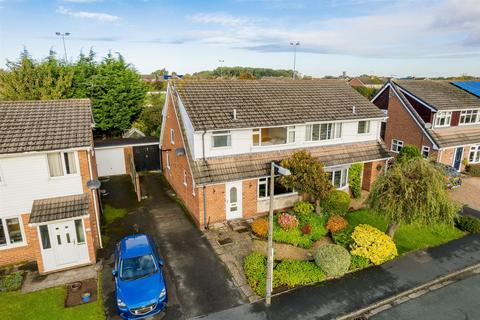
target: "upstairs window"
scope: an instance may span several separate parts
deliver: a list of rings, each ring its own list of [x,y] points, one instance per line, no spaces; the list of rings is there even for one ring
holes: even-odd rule
[[[404,146],[404,142],[402,140],[392,139],[391,151],[397,153],[399,153],[403,146]]]
[[[50,177],[56,177],[69,175],[76,174],[77,172],[75,154],[74,152],[60,152],[58,153],[48,153],[47,156],[49,169]]]
[[[306,126],[306,140],[311,141],[328,140],[341,138],[342,134],[342,123],[325,123],[323,124],[315,124]]]
[[[479,110],[465,110],[460,112],[460,124],[474,124],[480,122]]]
[[[470,150],[469,159],[469,163],[479,163],[480,161],[480,145],[476,145],[478,146],[472,146]]]
[[[436,113],[435,122],[435,126],[438,127],[446,127],[450,126],[452,114],[452,112],[448,111],[440,111]]]
[[[231,145],[231,135],[230,131],[214,131],[212,134],[212,147],[215,148],[230,147]]]
[[[252,130],[252,142],[253,146],[263,146],[276,145],[290,143],[295,143],[295,126],[290,126],[286,127],[259,128],[257,128]]]
[[[370,121],[359,121],[358,124],[358,128],[357,133],[360,134],[365,134],[370,132]]]
[[[430,147],[426,146],[422,146],[422,151],[421,149],[422,155],[424,158],[428,158],[430,153]]]

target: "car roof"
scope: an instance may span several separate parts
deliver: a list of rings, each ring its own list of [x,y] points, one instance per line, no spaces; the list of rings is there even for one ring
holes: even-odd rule
[[[148,237],[144,234],[134,234],[136,235],[131,235],[123,238],[120,242],[120,249],[122,258],[129,258],[141,256],[147,254],[152,254],[152,249],[151,244]]]

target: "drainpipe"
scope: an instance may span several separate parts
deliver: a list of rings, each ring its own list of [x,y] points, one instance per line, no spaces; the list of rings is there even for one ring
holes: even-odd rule
[[[96,216],[96,220],[97,230],[99,245],[100,248],[104,248],[103,247],[101,236],[100,223],[100,219],[97,204],[97,194],[96,190],[91,190],[93,197],[95,214]],[[90,180],[93,180],[93,175],[91,159],[91,153],[89,153],[94,151],[91,149],[87,151],[87,155],[89,168],[89,172]]]
[[[206,229],[208,228],[207,223],[206,203],[206,187],[204,183],[203,188],[203,211],[204,228]],[[205,160],[205,143],[204,139],[206,132],[206,130],[204,130],[204,131],[202,134],[202,156],[204,162]]]

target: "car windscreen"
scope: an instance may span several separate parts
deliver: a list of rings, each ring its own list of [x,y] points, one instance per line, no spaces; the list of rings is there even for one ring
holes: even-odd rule
[[[123,259],[121,263],[120,274],[120,278],[123,280],[133,280],[150,276],[157,271],[157,267],[153,256],[149,254],[145,255],[136,257]]]

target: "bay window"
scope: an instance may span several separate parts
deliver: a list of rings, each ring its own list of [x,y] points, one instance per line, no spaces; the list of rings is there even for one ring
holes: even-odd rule
[[[314,124],[306,126],[306,141],[311,141],[328,140],[341,138],[342,134],[342,123],[324,123],[322,124]]]
[[[226,130],[228,131],[214,131],[212,134],[212,147],[215,148],[230,147],[231,145],[231,135],[230,131]]]
[[[475,145],[477,146],[472,146],[470,150],[469,159],[469,163],[479,163],[480,161],[480,145]]]
[[[0,247],[14,245],[23,243],[23,235],[22,230],[20,225],[20,221],[21,221],[19,217],[12,218],[6,218],[0,219]]]
[[[47,155],[49,170],[50,177],[56,177],[68,175],[75,174],[77,173],[75,153],[73,152],[58,152],[56,153],[48,153]]]
[[[290,126],[286,127],[281,127],[261,128],[257,128],[253,129],[252,134],[252,142],[253,146],[264,146],[291,143],[295,143],[295,126]]]
[[[336,188],[338,189],[346,187],[348,184],[348,168],[343,168],[339,169],[335,169],[331,171],[328,171],[327,174],[331,180],[332,185]]]
[[[265,199],[269,197],[270,193],[270,177],[266,177],[264,178],[259,178],[258,181],[258,198],[261,199]],[[281,176],[276,176],[274,180],[274,196],[275,196],[294,193],[292,189],[284,187],[279,181],[280,177]]]
[[[478,110],[465,110],[460,112],[460,124],[474,124],[480,122],[480,119]]]
[[[435,120],[435,126],[438,127],[446,127],[450,126],[451,121],[452,113],[451,111],[440,111],[436,113]]]

